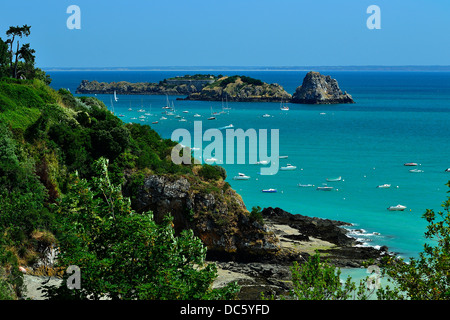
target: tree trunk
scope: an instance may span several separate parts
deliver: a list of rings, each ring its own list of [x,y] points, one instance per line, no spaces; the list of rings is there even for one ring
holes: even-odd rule
[[[17,43],[17,49],[15,55],[15,62],[14,69],[13,78],[17,78],[17,67],[18,63],[19,47],[19,40]]]

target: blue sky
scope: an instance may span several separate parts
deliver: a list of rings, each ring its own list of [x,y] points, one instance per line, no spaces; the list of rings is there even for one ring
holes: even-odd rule
[[[32,35],[27,40],[37,52],[37,65],[41,67],[131,67],[154,66],[333,66],[368,65],[450,65],[450,1],[446,0],[370,0],[211,0],[107,0],[21,0],[19,10],[17,2],[3,0],[0,5],[0,37],[5,38],[5,32],[10,25],[32,25]],[[81,8],[81,30],[69,30],[66,26],[66,21],[70,15],[66,13],[67,6],[75,4]],[[370,14],[366,13],[367,7],[374,4],[381,8],[381,30],[370,30],[365,26]]]

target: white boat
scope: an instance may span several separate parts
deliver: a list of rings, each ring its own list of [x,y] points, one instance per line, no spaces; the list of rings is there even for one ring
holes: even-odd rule
[[[145,118],[145,116],[141,116],[138,118],[143,119]]]
[[[325,185],[317,187],[316,190],[325,191],[331,191],[335,188],[333,187],[327,186],[326,183]]]
[[[315,185],[311,184],[300,184],[299,182],[298,186],[301,187],[312,187]]]
[[[194,114],[194,117],[201,117],[201,115],[199,114]]]
[[[405,163],[404,166],[416,166],[419,164],[415,163],[411,162],[413,163]]]
[[[262,192],[267,193],[276,193],[277,191],[278,190],[274,189],[270,188],[272,189],[263,189]]]
[[[178,121],[182,122],[186,122],[187,120],[183,118]]]
[[[138,112],[147,112],[143,109],[139,109]]]
[[[118,117],[124,117],[126,115],[120,114],[119,113]]]
[[[161,117],[160,120],[166,120],[168,118],[164,117]]]
[[[246,174],[240,173],[238,173],[238,175],[232,178],[235,180],[249,180],[250,178],[251,177],[244,175]]]
[[[158,124],[158,121],[154,121],[154,122],[151,123],[153,124]]]
[[[183,111],[183,113],[189,113],[189,111]]]
[[[279,159],[286,159],[289,157],[287,156],[279,156]]]
[[[205,159],[205,162],[215,162],[219,160],[217,159],[213,157],[214,158],[209,158]]]
[[[450,172],[450,168],[448,168],[444,171],[446,172]]]
[[[128,108],[128,111],[132,111],[132,108]]]
[[[416,173],[425,172],[423,170],[417,169],[412,169],[410,170],[409,171],[409,172]]]
[[[270,162],[266,160],[262,160],[257,162],[254,164],[261,165],[265,165],[269,163]]]
[[[116,91],[114,91],[114,99],[117,103],[118,99],[116,93]]]
[[[378,185],[377,188],[390,188],[391,186],[391,184],[381,184],[383,185]]]
[[[271,117],[271,115],[269,114],[265,114],[261,116],[266,118],[268,117]]]
[[[219,130],[227,129],[232,128],[234,128],[234,126],[235,125],[232,124],[219,128]]]
[[[283,100],[281,100],[280,106],[280,110],[284,111],[288,111],[289,109],[289,107],[283,104]]]
[[[390,211],[404,211],[407,207],[399,204],[395,206],[391,206],[387,208]]]
[[[280,170],[285,171],[297,170],[296,169],[297,167],[290,164],[286,164],[288,165],[284,167],[280,167]]]
[[[342,177],[340,176],[336,178],[327,178],[326,180],[329,182],[333,182],[342,181]]]

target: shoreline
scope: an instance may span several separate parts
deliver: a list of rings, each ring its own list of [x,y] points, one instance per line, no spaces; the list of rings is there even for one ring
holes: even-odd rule
[[[309,217],[289,213],[279,208],[265,208],[262,212],[264,220],[270,232],[274,233],[279,240],[280,251],[276,259],[271,260],[263,259],[259,261],[208,261],[216,264],[218,271],[218,276],[212,287],[220,287],[230,282],[236,281],[241,287],[241,291],[238,296],[238,300],[253,300],[261,298],[261,292],[266,297],[273,295],[287,295],[292,288],[290,267],[294,261],[305,262],[317,251],[323,260],[338,268],[350,270],[362,269],[364,263],[372,259],[374,264],[379,264],[383,256],[389,254],[387,247],[376,248],[371,246],[365,246],[355,238],[349,235],[350,230],[343,228],[353,224],[339,221]]]

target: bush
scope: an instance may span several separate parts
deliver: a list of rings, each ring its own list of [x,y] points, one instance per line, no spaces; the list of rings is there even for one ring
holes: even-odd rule
[[[225,169],[219,166],[215,165],[213,165],[203,164],[202,168],[198,171],[198,175],[202,178],[206,180],[212,180],[217,181],[221,179],[225,179],[226,177],[226,173]]]

